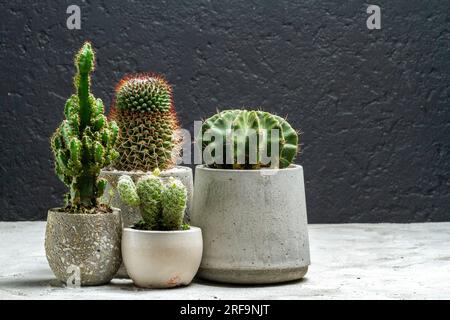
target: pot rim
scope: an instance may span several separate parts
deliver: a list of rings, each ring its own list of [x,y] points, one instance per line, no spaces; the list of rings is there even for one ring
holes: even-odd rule
[[[52,213],[68,215],[73,216],[95,216],[111,214],[120,213],[121,209],[120,208],[112,207],[111,206],[112,212],[104,212],[102,213],[98,212],[93,214],[79,213],[71,213],[63,211],[61,211],[59,210],[63,208],[61,207],[55,207],[48,209],[48,213]]]
[[[296,164],[292,164],[288,167],[284,168],[273,168],[251,169],[226,169],[212,168],[208,167],[204,164],[196,165],[196,169],[200,169],[205,171],[222,172],[236,173],[243,174],[243,173],[250,174],[262,174],[262,172],[266,172],[269,174],[273,174],[280,171],[286,171],[284,172],[290,171],[301,170],[304,168],[300,165]]]
[[[143,175],[151,173],[153,171],[146,171],[136,170],[128,171],[122,170],[118,170],[114,168],[103,168],[105,169],[101,169],[101,172],[105,174],[127,175]],[[179,172],[188,172],[193,170],[190,167],[178,165],[168,169],[162,170],[161,171],[161,175],[171,174]]]
[[[192,233],[201,231],[200,227],[190,226],[190,229],[186,230],[172,230],[168,231],[156,230],[140,230],[129,227],[125,227],[123,228],[123,232],[139,233],[144,234],[173,234],[188,233]]]

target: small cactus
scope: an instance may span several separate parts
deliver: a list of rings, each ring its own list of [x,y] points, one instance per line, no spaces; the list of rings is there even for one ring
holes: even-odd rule
[[[123,79],[116,88],[116,95],[114,104],[111,110],[111,118],[116,121],[120,129],[120,133],[117,143],[117,147],[121,157],[114,163],[114,167],[119,170],[131,171],[135,170],[144,171],[152,171],[157,168],[162,170],[167,169],[174,165],[175,159],[179,152],[179,140],[175,135],[178,125],[172,99],[172,90],[169,84],[160,75],[130,75]]]
[[[67,207],[78,208],[94,208],[98,206],[98,200],[103,194],[106,184],[106,180],[98,178],[101,168],[107,166],[119,156],[114,147],[119,129],[114,121],[108,122],[104,114],[104,107],[102,101],[94,97],[90,91],[90,75],[94,69],[95,56],[91,44],[86,42],[76,56],[75,61],[77,72],[74,81],[76,93],[67,100],[64,111],[65,119],[57,129],[51,139],[51,145],[55,160],[55,171],[60,180],[70,188],[65,198]]]
[[[279,168],[286,168],[292,163],[299,150],[298,143],[298,134],[285,119],[267,112],[259,111],[237,110],[226,110],[215,115],[203,122],[201,133],[202,136],[198,139],[201,143],[203,151],[207,150],[211,151],[213,158],[207,161],[207,165],[214,168],[233,169],[258,169],[266,167]],[[278,147],[278,153],[272,152],[272,144]],[[252,148],[252,138],[254,143],[255,149],[253,154],[249,153]],[[205,135],[215,135],[215,138],[209,139],[205,139]],[[270,159],[270,162],[263,161],[263,155]],[[220,151],[221,157],[215,157]],[[277,134],[272,136],[272,129]]]
[[[165,184],[159,176],[159,171],[157,168],[153,173],[142,177],[138,180],[136,185],[128,175],[124,175],[119,178],[118,185],[119,196],[124,203],[135,207],[139,206],[143,221],[137,224],[148,230],[181,230],[183,227],[183,218],[186,207],[187,193],[185,186],[178,180],[172,177]]]

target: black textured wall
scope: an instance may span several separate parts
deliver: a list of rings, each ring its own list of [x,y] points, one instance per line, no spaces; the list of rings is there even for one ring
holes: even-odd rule
[[[49,137],[62,119],[65,99],[72,93],[73,55],[85,39],[91,39],[97,51],[98,63],[93,80],[93,92],[109,106],[115,84],[126,73],[151,70],[163,73],[173,85],[175,103],[183,127],[191,129],[193,121],[210,115],[218,108],[254,106],[288,117],[293,126],[302,130],[303,151],[297,161],[305,167],[309,222],[398,222],[450,220],[450,80],[450,1],[312,1],[126,1],[122,0],[94,1],[2,1],[0,8],[0,146],[0,220],[36,220],[45,218],[47,208],[58,205],[65,189],[53,173]],[[380,5],[382,12],[382,30],[368,30],[366,8],[370,4]],[[66,9],[69,4],[80,5],[82,20],[81,30],[68,30]]]

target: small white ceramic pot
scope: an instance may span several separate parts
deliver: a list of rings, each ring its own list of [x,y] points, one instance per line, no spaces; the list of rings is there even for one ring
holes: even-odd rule
[[[200,228],[190,226],[190,230],[168,231],[154,231],[138,230],[131,228],[124,228],[122,238],[122,255],[124,263],[130,277],[136,286],[146,288],[166,288],[187,285],[191,282],[198,270],[201,260],[203,248],[202,232]]]
[[[131,227],[141,219],[140,209],[137,207],[132,207],[122,202],[116,189],[119,178],[123,175],[129,175],[135,183],[140,178],[150,173],[149,172],[137,171],[123,171],[102,169],[100,175],[101,178],[105,178],[108,182],[104,195],[104,201],[114,207],[120,208],[121,212],[123,227]],[[172,177],[179,179],[183,183],[187,190],[187,205],[185,215],[185,222],[189,222],[191,206],[193,194],[193,177],[191,168],[182,166],[177,166],[173,168],[161,171],[160,176],[163,180]],[[123,263],[115,276],[117,278],[130,278]]]

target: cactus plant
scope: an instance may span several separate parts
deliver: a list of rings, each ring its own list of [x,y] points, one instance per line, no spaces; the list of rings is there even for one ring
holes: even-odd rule
[[[142,221],[137,223],[135,227],[148,230],[179,230],[183,228],[183,218],[186,207],[187,193],[185,186],[177,179],[170,177],[165,184],[159,176],[159,170],[155,169],[153,173],[139,178],[136,185],[129,175],[124,175],[119,178],[118,185],[118,190],[121,200],[128,205],[140,208]]]
[[[51,145],[55,160],[55,170],[57,175],[63,183],[69,187],[69,192],[65,195],[66,208],[79,209],[88,209],[97,208],[99,204],[98,199],[102,195],[106,185],[106,180],[98,178],[101,168],[109,165],[118,155],[114,147],[119,128],[114,121],[108,122],[103,114],[104,108],[101,99],[96,99],[90,91],[91,82],[90,75],[94,69],[95,56],[91,44],[86,42],[75,57],[75,64],[77,71],[74,81],[76,92],[66,102],[64,112],[65,118],[51,138]]]
[[[121,157],[113,164],[116,169],[130,171],[137,170],[144,171],[152,171],[157,168],[162,170],[167,169],[174,165],[175,158],[179,151],[179,140],[175,135],[178,125],[172,99],[172,89],[165,79],[158,75],[141,74],[124,77],[117,87],[115,101],[111,110],[111,118],[116,121],[120,129],[117,147]]]
[[[267,112],[259,111],[237,110],[226,110],[214,115],[202,123],[201,137],[198,139],[201,144],[203,153],[205,154],[205,150],[211,152],[211,159],[205,159],[207,165],[214,168],[231,169],[258,169],[266,167],[279,168],[286,168],[292,163],[299,150],[298,143],[298,134],[285,119]],[[278,151],[275,148],[272,153],[272,146],[277,147]],[[252,154],[250,150],[255,150]]]

